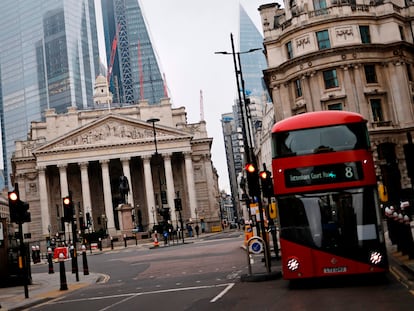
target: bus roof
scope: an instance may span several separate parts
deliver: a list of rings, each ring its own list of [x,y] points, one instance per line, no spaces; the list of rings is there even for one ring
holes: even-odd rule
[[[353,123],[366,122],[362,115],[353,112],[333,110],[322,111],[310,112],[297,115],[287,118],[276,123],[272,128],[272,132],[276,132],[310,128],[327,126],[339,124],[349,123]]]

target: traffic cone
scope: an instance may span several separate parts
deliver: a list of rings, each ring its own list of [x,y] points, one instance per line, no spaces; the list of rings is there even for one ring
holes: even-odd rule
[[[158,247],[159,245],[157,232],[155,230],[153,237],[153,245],[154,247]]]

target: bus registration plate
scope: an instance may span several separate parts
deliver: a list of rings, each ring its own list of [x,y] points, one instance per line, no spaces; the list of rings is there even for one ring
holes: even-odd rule
[[[343,266],[345,267],[327,267],[323,268],[323,272],[326,274],[331,273],[343,273],[347,272],[347,267]]]

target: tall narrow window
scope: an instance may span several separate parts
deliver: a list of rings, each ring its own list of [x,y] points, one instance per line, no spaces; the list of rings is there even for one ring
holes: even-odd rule
[[[403,42],[405,40],[404,29],[402,26],[399,26],[399,30],[401,39]]]
[[[288,59],[294,58],[293,57],[292,42],[290,41],[286,43],[286,47]]]
[[[327,6],[326,4],[326,0],[313,0],[314,12],[315,16],[318,16],[328,14]]]
[[[381,103],[381,99],[370,99],[370,103],[374,122],[380,122],[384,121],[382,108]]]
[[[314,10],[319,10],[328,8],[327,7],[326,0],[313,0]]]
[[[412,68],[410,64],[406,64],[407,73],[408,77],[408,80],[411,82],[413,82],[413,78],[411,70]]]
[[[365,76],[366,78],[366,83],[376,83],[378,82],[377,79],[375,65],[364,65]]]
[[[317,39],[319,50],[331,48],[330,43],[328,30],[324,30],[322,31],[316,32]]]
[[[369,28],[369,26],[359,26],[359,27],[361,38],[362,43],[367,44],[371,43],[370,33]]]
[[[335,69],[331,70],[328,70],[323,72],[323,76],[325,87],[325,89],[328,89],[338,87],[339,85],[337,77],[337,74]]]
[[[294,83],[295,83],[295,93],[297,98],[300,97],[302,97],[303,93],[302,92],[301,80],[300,79],[296,79]]]

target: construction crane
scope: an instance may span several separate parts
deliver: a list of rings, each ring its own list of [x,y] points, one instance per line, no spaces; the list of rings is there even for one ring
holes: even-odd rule
[[[118,23],[116,33],[112,43],[111,51],[110,60],[108,67],[107,74],[107,81],[109,87],[110,83],[112,73],[113,65],[116,53],[117,47],[118,37],[120,26]]]

